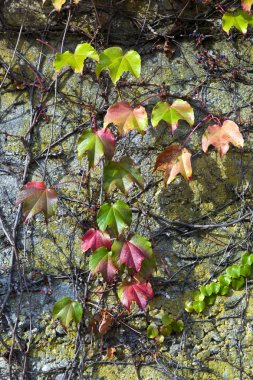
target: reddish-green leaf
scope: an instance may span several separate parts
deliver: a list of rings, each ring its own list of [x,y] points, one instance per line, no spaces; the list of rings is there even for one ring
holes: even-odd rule
[[[216,148],[222,158],[226,154],[229,149],[229,143],[230,143],[239,148],[243,148],[244,140],[238,126],[234,122],[230,120],[225,120],[222,126],[218,125],[213,125],[208,127],[204,134],[202,138],[202,148],[204,152],[208,152],[207,151],[210,145],[212,145]]]
[[[81,247],[83,252],[87,252],[90,248],[92,251],[96,251],[97,249],[101,247],[106,247],[109,251],[111,248],[111,243],[110,236],[106,233],[104,233],[99,230],[93,229],[95,228],[90,228],[82,237],[82,242]]]
[[[115,148],[115,140],[112,132],[108,129],[103,128],[99,130],[95,131],[91,129],[87,129],[83,131],[82,135],[78,138],[78,158],[81,159],[87,151],[88,154],[88,159],[91,166],[97,165],[103,156],[110,159],[113,157]]]
[[[130,189],[134,183],[140,187],[140,188],[144,188],[144,183],[143,179],[138,170],[135,166],[134,162],[128,157],[124,157],[119,161],[112,161],[107,164],[104,169],[104,185],[106,191],[110,191],[115,187],[119,188],[123,193],[127,195]]]
[[[111,282],[114,278],[118,270],[116,259],[112,253],[107,251],[106,247],[100,247],[90,256],[89,263],[89,268],[92,274],[101,273],[103,277],[107,282]]]
[[[136,130],[142,134],[145,134],[148,124],[148,120],[146,111],[143,106],[139,106],[132,108],[130,104],[126,102],[122,101],[109,107],[107,111],[106,115],[104,119],[104,127],[105,127],[112,123],[118,127],[118,130],[121,135],[125,135],[132,130]]]
[[[253,3],[253,0],[241,0],[241,3],[243,10],[250,13],[251,12],[251,8]]]
[[[184,101],[180,99],[176,99],[171,106],[168,102],[158,102],[152,111],[151,122],[154,127],[158,127],[157,126],[162,119],[171,127],[172,132],[173,134],[178,126],[178,120],[185,120],[188,124],[193,125],[194,121],[194,113],[193,109],[188,102]]]
[[[123,282],[119,287],[118,291],[118,295],[123,305],[126,309],[130,311],[132,302],[135,302],[141,309],[145,309],[147,305],[149,299],[153,298],[153,291],[150,282],[144,281],[140,279],[139,280],[135,279],[133,279],[129,282]]]
[[[136,272],[139,272],[141,269],[142,263],[145,258],[151,258],[152,252],[151,243],[144,237],[140,235],[136,234],[128,241],[115,241],[112,247],[112,251],[119,255],[119,259],[120,263],[124,264],[128,267],[132,269]]]
[[[42,181],[32,181],[34,182],[29,182],[23,186],[21,190],[17,195],[16,204],[23,203],[23,212],[24,222],[28,222],[32,217],[38,213],[43,212],[46,220],[54,215],[57,204],[58,194],[54,189],[46,187],[46,183]]]
[[[164,180],[166,185],[172,182],[179,173],[187,180],[191,180],[192,175],[191,158],[191,154],[186,148],[182,148],[179,144],[173,144],[161,153],[159,155],[157,158],[154,170],[163,171],[164,173]]]

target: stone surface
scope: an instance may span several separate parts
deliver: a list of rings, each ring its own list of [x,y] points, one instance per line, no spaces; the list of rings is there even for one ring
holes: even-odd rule
[[[1,89],[0,118],[1,139],[0,144],[0,213],[7,231],[12,231],[17,211],[15,200],[27,161],[26,148],[18,136],[25,136],[31,125],[31,110],[42,110],[31,136],[33,160],[29,167],[27,180],[42,179],[48,143],[53,144],[47,161],[46,181],[51,184],[71,182],[58,188],[61,196],[56,216],[46,225],[40,215],[25,228],[21,222],[17,230],[20,272],[22,277],[22,285],[16,267],[12,292],[2,316],[1,336],[11,348],[13,324],[17,324],[17,337],[22,349],[15,342],[12,365],[13,378],[22,379],[25,352],[28,344],[27,379],[117,379],[247,380],[253,378],[252,351],[253,339],[251,281],[240,291],[231,291],[227,297],[218,297],[214,305],[198,315],[184,312],[184,301],[191,299],[198,286],[223,273],[226,267],[239,259],[243,251],[251,249],[251,217],[236,221],[249,212],[252,193],[252,106],[251,71],[252,53],[250,40],[239,35],[227,39],[220,30],[218,16],[209,15],[208,7],[190,5],[183,9],[187,2],[155,1],[120,1],[108,6],[108,1],[95,1],[97,15],[92,4],[81,0],[78,6],[69,8],[69,4],[57,15],[49,0],[42,7],[42,1],[1,0],[0,84],[8,69],[8,74]],[[102,125],[104,112],[117,98],[118,94],[105,74],[102,81],[103,93],[94,75],[89,73],[93,63],[88,63],[86,73],[81,77],[68,71],[57,82],[57,102],[54,97],[54,90],[45,92],[54,78],[52,50],[36,40],[37,36],[56,47],[60,47],[70,8],[71,15],[63,48],[73,50],[80,41],[93,41],[101,51],[103,46],[119,44],[125,48],[136,48],[142,55],[142,75],[139,86],[120,87],[121,98],[139,103],[165,85],[173,96],[188,99],[194,107],[197,123],[208,113],[231,118],[239,123],[246,141],[243,153],[233,147],[222,161],[214,150],[205,155],[201,151],[201,137],[207,124],[200,126],[187,145],[193,152],[193,180],[188,184],[180,176],[168,187],[164,187],[161,175],[152,171],[158,153],[174,140],[183,142],[190,129],[184,122],[172,137],[167,127],[161,126],[155,131],[150,127],[144,138],[132,131],[117,144],[116,158],[127,154],[139,165],[146,183],[151,183],[149,188],[139,196],[139,189],[134,189],[130,195],[132,207],[138,207],[162,216],[172,222],[164,223],[161,219],[135,215],[132,230],[152,239],[159,268],[154,279],[155,297],[150,303],[148,316],[136,310],[121,323],[120,316],[103,340],[88,331],[91,318],[99,309],[87,308],[78,336],[74,325],[66,332],[59,321],[53,321],[51,312],[54,302],[65,295],[83,300],[88,271],[88,259],[80,250],[80,237],[89,226],[94,226],[96,211],[93,206],[100,194],[100,173],[98,167],[90,176],[90,190],[81,181],[80,170],[87,174],[87,161],[79,162],[76,153],[77,139],[84,127],[89,126],[89,113],[84,111],[87,102],[96,103],[98,111],[98,125]],[[170,336],[158,347],[146,337],[147,320],[160,323],[162,311],[171,313],[173,317],[184,319],[185,327],[183,334]],[[8,289],[8,272],[10,268],[11,248],[4,232],[0,230],[0,294],[3,301]],[[208,26],[199,21],[200,32],[206,33],[202,48],[189,33],[193,30],[192,19],[196,21],[196,12],[203,17],[208,16]],[[8,379],[10,375],[7,349],[0,341],[0,378]],[[175,52],[171,59],[163,52],[164,40],[170,36]],[[97,288],[99,281],[95,279],[90,302],[97,303],[100,298]],[[24,29],[14,59],[12,57],[19,29],[24,19]],[[116,347],[115,357],[109,361],[105,353],[107,347]],[[205,229],[192,228],[174,222],[206,225]],[[111,308],[116,299],[108,297],[101,307]],[[205,48],[209,58],[198,64],[198,59]],[[150,112],[157,99],[150,99],[144,102]],[[111,195],[111,199],[125,198],[115,190]],[[43,82],[34,74],[36,66]],[[135,81],[130,76],[124,75],[124,80]],[[180,16],[175,24],[175,13]],[[49,30],[44,31],[49,19]],[[32,91],[34,81],[37,87]]]

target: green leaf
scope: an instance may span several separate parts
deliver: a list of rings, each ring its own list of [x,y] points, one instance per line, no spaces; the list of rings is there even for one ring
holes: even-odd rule
[[[227,277],[228,276],[232,278],[239,278],[241,274],[240,271],[240,266],[236,265],[233,265],[229,267],[226,270]]]
[[[147,329],[147,334],[148,338],[152,339],[158,336],[159,332],[157,326],[154,324],[150,324]]]
[[[110,159],[113,157],[115,148],[115,140],[112,132],[108,129],[103,128],[99,130],[95,131],[91,129],[87,129],[83,131],[82,135],[79,137],[77,145],[78,155],[79,160],[84,156],[87,151],[88,154],[88,158],[90,166],[93,166],[98,164],[100,160],[103,156]]]
[[[230,289],[229,286],[224,286],[222,285],[220,289],[220,290],[219,294],[223,296],[227,295],[228,294]]]
[[[172,331],[172,329],[171,325],[167,326],[164,325],[160,327],[160,333],[164,336],[166,337],[170,335]]]
[[[249,254],[248,252],[245,252],[242,257],[241,260],[242,264],[245,265],[245,264],[252,265],[253,263],[253,254]]]
[[[188,300],[186,300],[184,304],[184,309],[189,313],[191,313],[193,310],[193,302]]]
[[[100,272],[105,280],[105,281],[110,282],[114,279],[118,270],[117,261],[117,260],[110,250],[110,252],[108,252],[106,247],[100,247],[90,256],[89,263],[89,268],[92,274],[96,274],[96,273]]]
[[[248,33],[247,32],[248,25],[252,23],[252,18],[247,12],[240,10],[235,11],[237,12],[231,13],[225,13],[222,18],[222,27],[225,32],[228,33],[232,27],[234,27],[239,31],[244,34]]]
[[[203,293],[199,292],[197,293],[196,293],[194,297],[194,301],[203,301],[205,299],[205,295]]]
[[[63,324],[63,325],[68,326],[72,320],[76,323],[79,323],[82,317],[83,311],[82,306],[78,301],[74,301],[69,297],[67,296],[62,298],[54,304],[53,310],[52,315],[53,313],[53,318],[56,319],[56,318],[60,319]]]
[[[220,275],[218,278],[218,282],[219,282],[221,286],[228,286],[231,282],[231,278],[230,276]]]
[[[205,304],[209,306],[213,305],[217,297],[216,294],[213,294],[209,296],[205,299]]]
[[[182,332],[184,329],[184,324],[182,320],[177,320],[179,321],[173,321],[171,325],[173,332],[178,333]]]
[[[245,277],[249,277],[251,275],[252,271],[252,269],[251,265],[245,264],[246,265],[242,265],[240,268],[240,274]]]
[[[162,317],[162,321],[163,325],[167,326],[171,325],[173,321],[174,321],[172,317],[168,315],[163,315]]]
[[[128,51],[124,56],[121,47],[112,47],[105,50],[100,54],[99,58],[99,62],[95,69],[97,77],[99,77],[101,72],[105,69],[109,69],[109,74],[114,85],[120,78],[124,71],[128,71],[132,74],[137,78],[140,76],[141,68],[141,57],[136,51],[132,50]]]
[[[66,66],[70,66],[76,73],[82,73],[84,65],[84,60],[88,58],[98,61],[99,59],[98,53],[96,51],[91,45],[87,43],[82,43],[84,44],[78,44],[75,50],[74,54],[68,51],[65,52],[61,54],[62,53],[56,53],[55,59],[54,62],[54,68],[56,72],[59,72],[62,68]]]
[[[218,294],[220,289],[220,283],[218,282],[210,282],[212,283],[208,284],[205,286],[207,295],[210,296],[213,294]]]
[[[194,113],[193,109],[188,102],[184,101],[180,99],[176,99],[171,106],[168,102],[158,102],[153,109],[151,118],[151,122],[154,127],[158,127],[157,126],[162,119],[171,127],[172,133],[176,130],[179,120],[183,120],[192,126],[194,123]]]
[[[110,204],[106,203],[101,206],[98,213],[97,220],[98,225],[100,230],[104,232],[108,226],[112,228],[116,235],[119,235],[125,228],[131,224],[132,218],[132,212],[129,206],[124,202],[118,199],[114,204]]]
[[[204,310],[206,305],[205,302],[206,301],[194,301],[192,305],[193,309],[198,313],[200,313]]]
[[[128,195],[128,193],[133,184],[137,185],[143,189],[144,187],[144,182],[142,177],[139,171],[136,167],[133,161],[128,157],[124,157],[119,161],[112,161],[107,164],[104,169],[104,185],[106,191],[110,191],[115,187],[119,188],[124,195]]]
[[[234,290],[238,290],[244,285],[245,281],[244,277],[240,277],[238,278],[233,278],[232,281],[232,286]]]

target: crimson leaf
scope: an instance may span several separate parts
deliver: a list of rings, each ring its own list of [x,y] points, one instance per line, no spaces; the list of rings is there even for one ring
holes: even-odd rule
[[[148,302],[148,298],[153,298],[153,291],[150,282],[145,281],[141,279],[133,279],[129,282],[123,282],[119,287],[118,291],[118,295],[123,305],[126,309],[130,311],[132,302],[135,302],[142,310],[146,307]]]
[[[87,252],[90,248],[92,251],[96,251],[97,249],[101,247],[106,247],[109,251],[111,248],[111,243],[110,236],[106,233],[104,233],[99,230],[93,229],[95,228],[90,228],[82,237],[82,242],[81,247],[83,252]]]

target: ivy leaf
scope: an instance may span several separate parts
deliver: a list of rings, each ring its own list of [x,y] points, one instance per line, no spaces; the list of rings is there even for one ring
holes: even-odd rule
[[[142,310],[146,308],[148,301],[148,297],[149,299],[153,298],[153,291],[150,283],[146,281],[145,282],[141,279],[133,279],[129,282],[124,282],[119,286],[118,291],[118,295],[124,307],[129,311],[130,311],[132,302],[135,302]]]
[[[225,32],[228,33],[232,27],[234,27],[239,31],[244,34],[248,33],[247,32],[248,25],[252,23],[252,19],[247,12],[239,10],[235,11],[237,12],[231,13],[225,13],[222,18],[222,27]]]
[[[162,318],[162,322],[164,326],[170,326],[174,320],[173,319],[170,315],[163,315]]]
[[[181,320],[176,320],[178,321],[174,321],[171,323],[172,331],[176,333],[181,333],[184,329],[184,322]]]
[[[240,267],[240,272],[241,276],[248,277],[251,275],[252,271],[251,265],[245,264],[241,266]]]
[[[164,180],[165,184],[170,184],[175,178],[179,173],[187,180],[191,180],[192,176],[191,158],[191,154],[186,148],[182,148],[179,144],[173,144],[163,151],[157,158],[154,170],[163,171],[164,173]]]
[[[202,301],[194,301],[192,305],[192,309],[193,308],[195,312],[200,313],[204,310],[206,305],[205,306],[205,302],[204,300]]]
[[[96,131],[89,129],[84,130],[78,140],[77,146],[78,152],[78,158],[81,159],[87,151],[88,153],[88,159],[91,166],[97,165],[102,157],[104,156],[109,159],[113,157],[115,149],[115,140],[112,132],[108,129],[103,128]]]
[[[59,12],[64,4],[66,3],[66,0],[52,0],[53,5],[55,9],[55,10]]]
[[[115,234],[119,235],[123,230],[125,228],[131,224],[132,218],[132,212],[129,206],[124,202],[118,199],[114,204],[110,204],[106,203],[101,206],[98,213],[97,220],[98,225],[100,230],[105,231],[108,226],[112,228]]]
[[[55,59],[54,62],[54,68],[56,72],[59,72],[61,68],[66,67],[64,66],[69,66],[77,73],[82,73],[84,65],[84,60],[88,58],[98,61],[99,59],[98,53],[96,51],[91,45],[87,43],[82,43],[84,44],[78,44],[75,50],[74,54],[68,51],[65,52],[61,54],[62,53],[56,53]]]
[[[109,251],[111,248],[111,243],[110,236],[106,233],[104,233],[99,230],[93,229],[95,228],[90,228],[82,237],[82,242],[81,247],[83,252],[87,252],[90,248],[92,251],[96,251],[97,249],[101,247],[106,247]]]
[[[253,0],[242,0],[241,3],[243,10],[250,13],[251,12],[251,8],[253,3]]]
[[[16,202],[17,205],[23,202],[23,215],[25,223],[30,221],[34,215],[39,214],[37,213],[43,212],[46,220],[50,218],[50,217],[54,215],[57,204],[58,194],[54,189],[46,187],[46,183],[42,181],[32,181],[34,182],[29,182],[24,185],[21,190],[17,195]]]
[[[118,269],[116,261],[111,251],[108,252],[106,247],[100,247],[90,256],[89,263],[89,268],[92,274],[101,273],[105,281],[110,282],[114,279]]]
[[[72,320],[73,321],[77,324],[78,323],[79,323],[82,317],[83,311],[82,306],[78,301],[74,301],[69,297],[67,296],[62,298],[54,304],[53,310],[52,315],[53,313],[53,318],[56,319],[56,318],[60,319],[64,326],[68,326]]]
[[[209,126],[205,132],[202,138],[202,150],[206,153],[210,145],[212,145],[216,148],[222,158],[226,154],[229,149],[229,143],[231,143],[238,148],[242,148],[244,144],[244,140],[242,135],[237,124],[230,120],[225,120],[222,126],[216,125]]]
[[[226,270],[226,275],[231,277],[232,278],[239,278],[241,274],[240,269],[241,271],[240,266],[236,265],[233,265],[229,267]]]
[[[252,265],[253,263],[253,254],[248,254],[250,253],[246,252],[242,255],[241,261],[243,265],[248,264],[248,265]]]
[[[125,135],[132,130],[136,130],[142,134],[145,134],[148,124],[148,119],[146,111],[143,106],[138,106],[134,108],[127,102],[123,101],[116,103],[108,108],[107,112],[104,119],[104,127],[106,127],[111,123],[117,126],[120,135]]]
[[[158,336],[159,332],[157,326],[154,324],[150,324],[147,329],[147,336],[149,339],[153,339]]]
[[[168,102],[158,102],[154,108],[152,112],[151,118],[151,122],[154,127],[157,127],[160,121],[164,120],[171,128],[173,134],[178,126],[178,120],[184,120],[192,126],[194,123],[194,113],[193,109],[188,102],[184,101],[180,99],[176,99],[171,106]]]
[[[105,69],[109,69],[109,74],[111,79],[114,84],[119,80],[124,71],[128,71],[132,74],[137,78],[140,76],[141,68],[141,57],[136,51],[132,50],[128,51],[124,56],[121,47],[112,47],[105,50],[100,54],[99,58],[99,62],[97,65],[95,71],[98,78],[101,72]]]
[[[119,262],[126,265],[128,268],[132,268],[135,272],[139,272],[141,269],[142,263],[145,258],[150,259],[153,254],[150,242],[144,237],[140,235],[136,234],[128,241],[115,241],[112,247],[112,251],[119,256]]]
[[[240,276],[242,277],[237,278],[233,278],[232,281],[232,286],[234,290],[238,290],[244,285],[245,281],[244,277]]]
[[[106,191],[111,191],[114,187],[118,187],[121,191],[123,193],[127,195],[130,189],[134,183],[143,189],[144,187],[144,183],[143,179],[138,170],[135,166],[134,162],[128,157],[124,157],[119,161],[112,161],[107,164],[104,169],[104,185]]]

